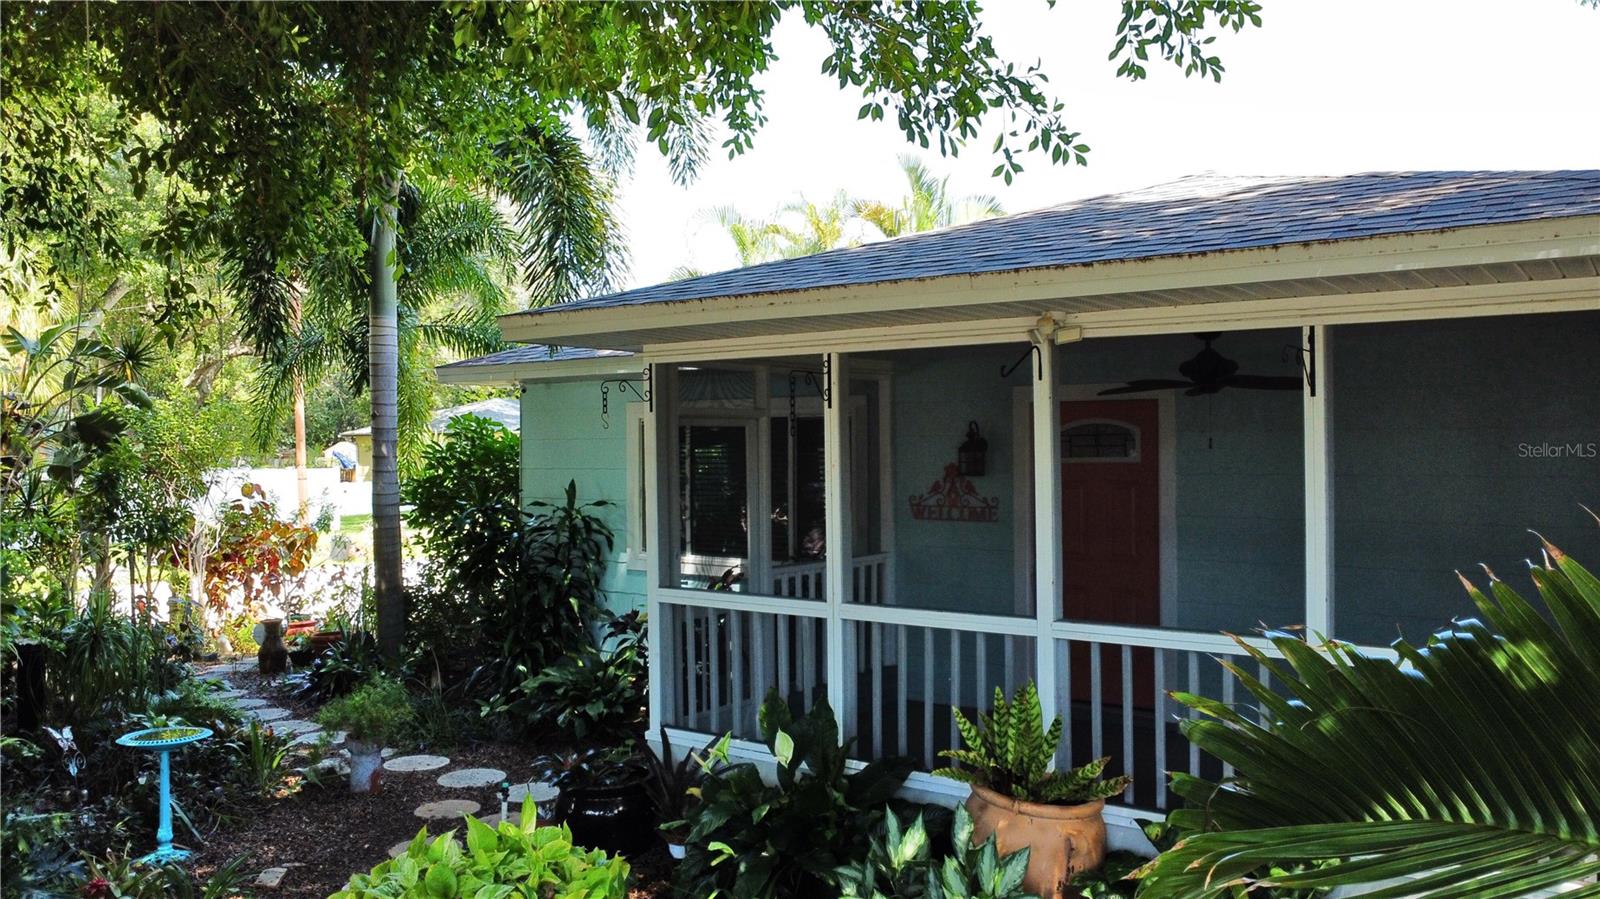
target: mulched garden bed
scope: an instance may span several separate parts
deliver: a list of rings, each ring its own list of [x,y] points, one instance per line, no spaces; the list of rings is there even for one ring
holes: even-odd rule
[[[499,813],[498,787],[450,788],[437,784],[440,774],[467,768],[495,768],[506,772],[510,783],[529,781],[534,759],[544,750],[527,744],[488,742],[424,751],[449,757],[450,765],[435,770],[410,773],[385,771],[381,793],[366,796],[349,794],[345,776],[331,773],[322,777],[320,786],[304,783],[296,793],[273,801],[257,815],[229,822],[209,836],[205,845],[196,849],[191,866],[202,876],[242,854],[249,881],[266,868],[285,867],[289,870],[277,889],[260,891],[262,896],[326,897],[342,887],[353,873],[366,871],[388,858],[390,847],[413,838],[425,824],[435,836],[460,823],[418,818],[413,811],[424,802],[445,799],[469,799],[481,805],[480,817]],[[668,896],[672,862],[662,847],[629,860],[634,872],[631,899]],[[250,674],[231,675],[233,686],[292,711],[296,717],[310,717],[312,706],[294,701]]]

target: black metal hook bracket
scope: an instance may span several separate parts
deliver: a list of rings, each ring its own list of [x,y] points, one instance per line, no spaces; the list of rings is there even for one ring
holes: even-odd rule
[[[610,385],[617,384],[619,395],[631,393],[641,401],[646,402],[653,412],[652,368],[646,365],[642,378],[619,378],[602,380],[600,385],[601,395],[601,420],[603,429],[610,429],[609,404]]]
[[[831,390],[829,374],[830,370],[828,361],[825,356],[822,372],[806,370],[789,370],[788,378],[789,420],[792,427],[797,415],[796,403],[800,383],[815,390],[818,396],[831,409]]]
[[[1008,378],[1022,365],[1026,362],[1031,354],[1036,364],[1036,380],[1043,380],[1043,370],[1042,351],[1039,344],[1030,344],[1028,349],[1011,365],[1001,367],[1000,375],[1002,379]]]
[[[1290,361],[1291,357],[1295,358],[1298,362],[1306,382],[1309,396],[1313,397],[1317,396],[1316,377],[1316,340],[1317,328],[1313,326],[1306,329],[1306,347],[1288,346],[1284,347],[1283,356],[1284,361]]]

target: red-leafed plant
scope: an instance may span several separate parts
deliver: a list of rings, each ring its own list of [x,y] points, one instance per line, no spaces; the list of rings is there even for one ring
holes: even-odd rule
[[[259,485],[248,483],[241,486],[241,496],[231,501],[222,511],[219,524],[221,534],[217,549],[206,561],[205,589],[208,602],[214,610],[225,611],[235,589],[241,591],[246,610],[255,609],[270,599],[281,606],[286,598],[294,598],[303,587],[305,572],[317,545],[317,533],[310,527],[280,519],[274,504]]]

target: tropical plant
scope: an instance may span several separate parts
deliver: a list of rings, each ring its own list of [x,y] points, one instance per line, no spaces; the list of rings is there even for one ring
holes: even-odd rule
[[[501,541],[495,577],[481,585],[485,626],[477,654],[483,660],[468,679],[467,691],[483,697],[486,716],[523,707],[522,686],[532,672],[539,672],[590,641],[588,626],[603,606],[603,584],[606,562],[615,542],[613,532],[599,513],[611,505],[608,501],[579,504],[575,482],[568,482],[562,504],[533,503]],[[484,530],[499,533],[497,524],[486,524]],[[523,727],[536,722],[521,720],[512,722]]]
[[[1121,794],[1131,781],[1126,775],[1107,779],[1102,774],[1109,759],[1101,758],[1079,767],[1063,771],[1050,770],[1063,734],[1063,720],[1057,715],[1047,732],[1036,686],[1031,681],[1018,689],[1010,703],[997,686],[991,713],[980,713],[976,723],[969,720],[958,710],[952,710],[966,748],[940,751],[940,755],[957,761],[962,767],[940,769],[934,773],[983,787],[1025,802],[1065,805],[1105,799]]]
[[[1286,633],[1268,634],[1282,660],[1240,639],[1240,646],[1272,676],[1270,688],[1242,665],[1222,662],[1259,701],[1263,718],[1199,696],[1177,693],[1178,699],[1205,716],[1181,723],[1188,740],[1236,770],[1221,784],[1174,773],[1172,789],[1188,803],[1168,817],[1183,839],[1140,870],[1140,897],[1234,897],[1267,887],[1306,888],[1361,887],[1363,897],[1427,896],[1431,899],[1530,895],[1600,873],[1600,706],[1577,698],[1600,696],[1600,579],[1546,541],[1545,562],[1530,569],[1544,608],[1540,609],[1490,572],[1488,592],[1461,578],[1480,617],[1457,619],[1419,647],[1403,640],[1393,644],[1397,659],[1370,656],[1339,642],[1314,647]],[[1570,895],[1595,893],[1593,885]]]
[[[244,868],[247,856],[238,856],[216,868],[207,878],[198,878],[184,866],[177,864],[150,866],[138,864],[123,856],[112,855],[104,860],[91,860],[89,868],[74,892],[85,899],[247,899],[251,894],[244,889],[250,875]]]
[[[865,859],[838,869],[842,899],[1039,899],[1036,895],[1024,892],[1021,885],[1031,852],[1026,847],[1004,856],[999,853],[995,833],[979,846],[972,845],[973,821],[964,806],[956,806],[951,831],[952,851],[941,860],[932,856],[930,836],[922,813],[906,828],[892,810],[885,810],[882,833],[874,835]]]
[[[848,745],[840,742],[836,719],[825,698],[797,719],[775,689],[768,694],[760,710],[761,735],[776,761],[775,783],[769,785],[752,763],[729,765],[703,781],[699,805],[690,810],[686,857],[675,872],[674,885],[687,896],[797,897],[826,895],[837,888],[837,869],[860,858],[885,807],[913,767],[909,758],[893,757],[877,760],[852,774],[847,771]]]
[[[644,616],[636,611],[613,618],[600,638],[524,681],[520,689],[527,709],[517,711],[531,721],[550,723],[575,740],[612,743],[640,736],[645,716],[648,664]]]
[[[205,593],[213,609],[223,611],[229,609],[232,593],[239,590],[246,611],[252,613],[269,600],[279,605],[296,600],[304,585],[304,575],[317,545],[318,535],[311,526],[280,520],[274,503],[259,485],[246,483],[240,486],[240,495],[222,509],[218,526],[220,532],[215,550],[208,555],[205,566]]]
[[[948,188],[949,177],[936,177],[927,165],[915,156],[907,154],[899,157],[899,165],[907,181],[907,192],[896,205],[874,200],[858,200],[851,203],[852,214],[874,227],[886,237],[892,238],[975,221],[1004,214],[1004,209],[995,197],[984,195],[957,197],[951,195]]]
[[[687,753],[677,760],[665,725],[659,728],[660,754],[646,753],[645,761],[650,773],[646,786],[661,822],[660,830],[676,838],[670,841],[681,844],[688,831],[688,820],[699,803],[701,787],[707,777],[717,774],[726,758],[731,735],[711,738],[700,750]]]
[[[366,874],[356,874],[329,899],[430,899],[459,896],[496,897],[524,896],[545,899],[626,899],[630,866],[624,858],[607,856],[603,851],[575,847],[567,827],[537,827],[532,798],[524,800],[519,824],[506,820],[492,827],[469,815],[465,819],[465,846],[453,831],[431,839],[424,827],[399,857],[379,864]]]
[[[348,694],[382,670],[382,660],[375,637],[369,632],[362,630],[347,630],[342,637],[324,650],[313,660],[308,670],[305,683],[298,692],[299,696],[324,702]]]
[[[392,745],[391,741],[403,735],[413,721],[413,710],[404,686],[395,679],[377,674],[350,694],[332,700],[316,713],[315,720],[327,729],[347,731],[348,739],[378,745]]]
[[[632,745],[600,746],[541,755],[532,762],[534,776],[562,790],[577,788],[612,787],[641,781],[647,773],[646,762]]]
[[[283,781],[284,773],[283,767],[290,745],[290,739],[277,734],[269,725],[265,726],[258,720],[252,719],[238,751],[241,775],[246,784],[259,796],[270,797],[275,793]]]

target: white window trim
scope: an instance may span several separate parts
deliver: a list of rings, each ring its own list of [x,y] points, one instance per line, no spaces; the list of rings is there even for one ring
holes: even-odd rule
[[[627,403],[625,414],[627,433],[626,463],[627,468],[626,547],[623,555],[626,566],[630,571],[648,571],[650,532],[647,513],[649,484],[647,468],[648,448],[654,444],[654,417],[650,414],[648,403]]]

